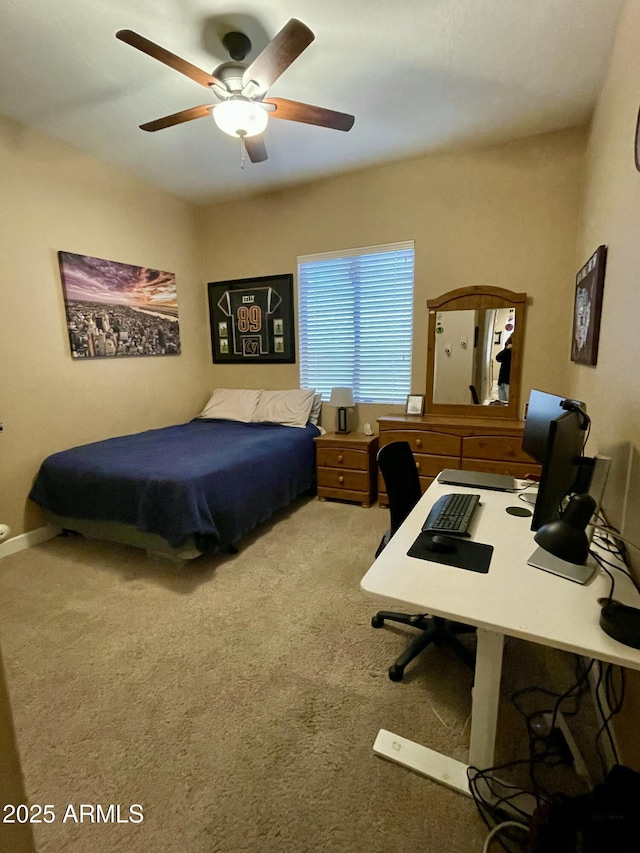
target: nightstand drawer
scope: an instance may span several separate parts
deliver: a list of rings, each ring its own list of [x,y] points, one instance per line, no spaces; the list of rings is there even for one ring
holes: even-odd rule
[[[318,486],[348,491],[355,491],[369,493],[370,487],[370,479],[368,471],[342,470],[338,468],[318,467],[317,474]]]
[[[368,471],[369,467],[369,453],[365,450],[358,450],[350,448],[324,447],[318,447],[317,452],[317,463],[318,467],[344,468]]]
[[[357,433],[339,434],[331,433],[315,437],[317,474],[317,493],[320,500],[333,500],[357,502],[364,507],[370,506],[376,495],[375,459],[378,447],[378,437]]]

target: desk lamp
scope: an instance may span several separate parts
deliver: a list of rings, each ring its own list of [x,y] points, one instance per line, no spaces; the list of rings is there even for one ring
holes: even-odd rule
[[[541,526],[536,533],[534,538],[539,547],[529,560],[529,565],[545,570],[581,584],[586,584],[594,575],[598,566],[593,559],[588,561],[590,544],[586,528],[596,507],[596,502],[590,494],[579,494],[572,497],[561,518]]]
[[[347,414],[346,409],[354,406],[353,392],[351,388],[341,387],[332,388],[329,404],[338,407],[337,417],[338,421],[337,433],[348,434],[347,421]]]

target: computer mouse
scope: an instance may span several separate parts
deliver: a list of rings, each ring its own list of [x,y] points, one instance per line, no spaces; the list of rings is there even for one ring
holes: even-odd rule
[[[446,536],[438,534],[434,534],[427,543],[428,549],[434,552],[443,553],[454,553],[457,549],[457,543],[452,539]]]

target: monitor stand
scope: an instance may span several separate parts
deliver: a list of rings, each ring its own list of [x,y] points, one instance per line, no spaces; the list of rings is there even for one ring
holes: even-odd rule
[[[591,555],[588,557],[586,563],[583,565],[574,564],[563,560],[538,547],[528,560],[528,565],[551,573],[583,585],[589,582],[594,576],[598,567],[596,562]]]

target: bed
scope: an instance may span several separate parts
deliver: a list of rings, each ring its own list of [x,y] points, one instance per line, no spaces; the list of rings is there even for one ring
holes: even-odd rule
[[[308,419],[314,395],[305,394],[305,405],[295,415],[295,426],[291,417],[291,407],[258,406],[264,392],[254,392],[258,402],[244,408],[210,405],[216,392],[200,415],[188,423],[117,437],[76,447],[53,454],[43,461],[30,493],[31,500],[40,505],[47,521],[65,530],[145,547],[150,555],[185,561],[204,553],[233,549],[242,537],[315,485],[315,438],[321,430]],[[265,392],[270,404],[284,392]],[[216,415],[242,415],[240,421]]]

